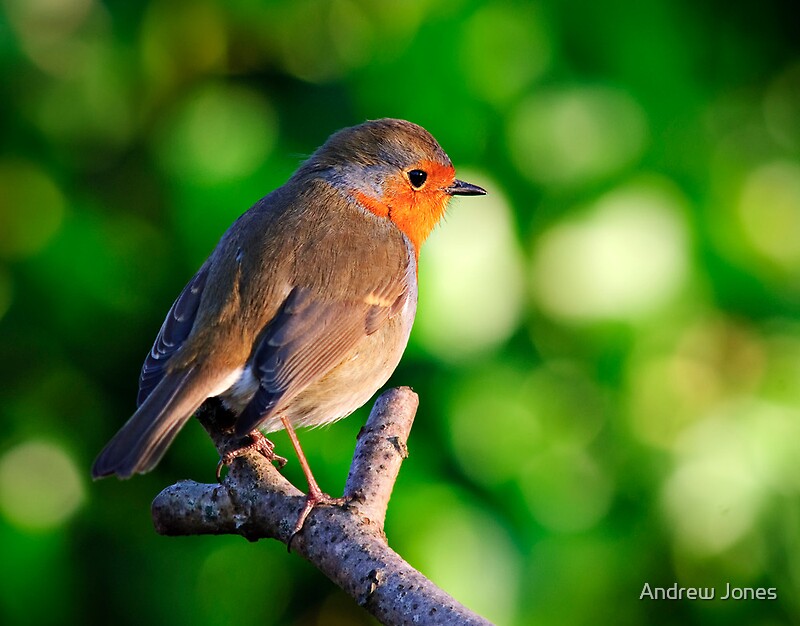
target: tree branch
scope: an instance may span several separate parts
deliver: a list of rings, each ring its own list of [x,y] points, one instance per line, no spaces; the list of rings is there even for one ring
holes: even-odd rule
[[[366,424],[359,434],[354,456],[345,488],[346,506],[318,506],[312,511],[300,533],[292,540],[291,548],[308,560],[384,624],[485,625],[489,622],[470,611],[414,569],[389,547],[383,529],[388,501],[402,462],[407,455],[406,443],[418,404],[418,397],[411,389],[404,387],[386,391],[375,403]],[[257,452],[248,452],[234,461],[223,484],[202,484],[192,481],[182,481],[162,491],[153,502],[152,514],[156,531],[165,535],[218,534],[239,534],[252,541],[264,538],[274,538],[288,544],[297,517],[306,498]],[[217,405],[199,415],[221,453],[231,445],[225,431],[230,425],[230,417]]]

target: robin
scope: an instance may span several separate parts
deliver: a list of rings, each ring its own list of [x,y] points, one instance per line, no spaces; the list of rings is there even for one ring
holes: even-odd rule
[[[423,127],[397,119],[380,119],[337,131],[280,187],[262,199],[235,221],[173,304],[141,369],[136,411],[100,453],[91,470],[94,478],[115,474],[122,479],[153,469],[182,427],[208,398],[217,397],[237,416],[233,432],[239,437],[248,437],[271,460],[280,459],[262,434],[286,429],[308,481],[306,504],[295,529],[299,530],[309,512],[316,504],[336,502],[320,489],[309,468],[294,431],[295,427],[323,425],[345,417],[366,402],[390,377],[407,344],[417,305],[417,264],[421,245],[441,218],[451,196],[485,195],[485,189],[456,179],[453,164],[437,142]]]

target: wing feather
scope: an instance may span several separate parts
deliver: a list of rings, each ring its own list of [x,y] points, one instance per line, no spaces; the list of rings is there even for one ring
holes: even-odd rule
[[[208,274],[209,263],[206,263],[185,287],[173,304],[166,317],[151,349],[143,364],[140,376],[137,400],[137,407],[141,406],[146,399],[164,376],[164,367],[171,356],[179,349],[190,333],[195,321]]]
[[[403,273],[360,299],[336,301],[321,298],[312,290],[296,287],[292,290],[276,316],[264,330],[253,360],[253,370],[259,381],[258,391],[237,421],[236,434],[249,433],[309,385],[323,376],[346,358],[362,338],[375,332],[393,315],[400,310],[408,294],[407,278]]]

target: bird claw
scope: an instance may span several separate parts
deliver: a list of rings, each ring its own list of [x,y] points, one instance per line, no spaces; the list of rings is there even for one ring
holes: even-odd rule
[[[343,497],[337,498],[332,497],[318,489],[311,488],[306,496],[305,504],[299,515],[294,528],[287,543],[287,551],[291,552],[291,545],[296,535],[303,529],[305,521],[313,509],[320,505],[340,506],[346,503],[347,499]]]
[[[268,461],[277,463],[278,469],[282,469],[287,464],[287,459],[278,455],[274,451],[275,445],[259,431],[255,430],[248,435],[252,442],[229,451],[222,455],[217,465],[216,474],[218,482],[221,482],[221,478],[222,468],[231,464],[237,458],[251,451],[256,451],[263,455]]]

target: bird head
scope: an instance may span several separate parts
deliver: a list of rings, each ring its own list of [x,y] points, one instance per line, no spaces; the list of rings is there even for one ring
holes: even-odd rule
[[[310,174],[321,175],[342,192],[355,200],[367,210],[394,223],[409,239],[417,251],[443,215],[450,198],[457,195],[482,195],[486,193],[482,188],[456,179],[454,168],[449,158],[430,133],[418,125],[406,121],[387,118],[368,122],[341,130],[334,134],[318,149],[301,170],[304,176]]]

